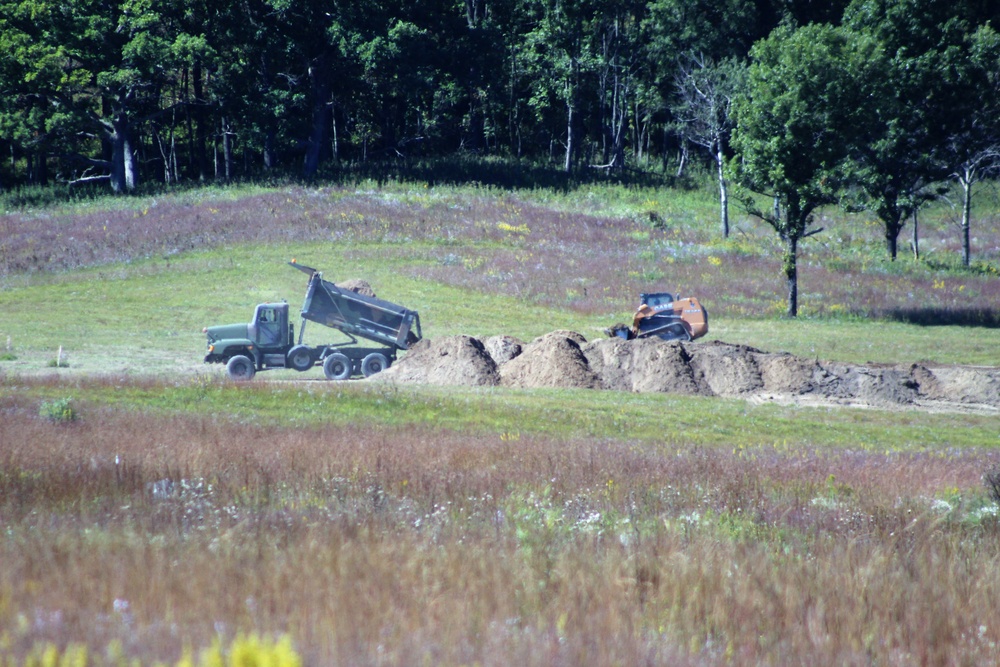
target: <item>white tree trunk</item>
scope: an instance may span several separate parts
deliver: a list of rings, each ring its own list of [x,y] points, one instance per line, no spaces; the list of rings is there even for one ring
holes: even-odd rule
[[[728,199],[727,185],[724,173],[724,156],[720,142],[718,142],[715,158],[717,165],[717,172],[720,191],[720,212],[722,227],[723,238],[728,238],[729,234]]]
[[[971,215],[972,186],[975,176],[974,171],[970,169],[963,170],[960,180],[964,190],[961,225],[962,235],[962,259],[963,265],[967,267],[970,265],[971,253],[970,233]]]

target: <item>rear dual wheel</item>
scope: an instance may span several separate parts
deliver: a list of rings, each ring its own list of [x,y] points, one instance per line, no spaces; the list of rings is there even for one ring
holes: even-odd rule
[[[362,360],[361,367],[362,373],[366,378],[380,372],[389,366],[389,360],[383,353],[370,353]]]
[[[335,353],[330,355],[324,360],[323,367],[325,377],[329,380],[348,380],[352,373],[352,362],[347,356],[341,353]]]

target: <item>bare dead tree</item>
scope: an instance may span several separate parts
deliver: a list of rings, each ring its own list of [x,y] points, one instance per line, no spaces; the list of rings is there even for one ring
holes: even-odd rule
[[[680,132],[684,140],[709,152],[715,164],[720,194],[720,217],[723,237],[727,238],[729,234],[728,193],[724,166],[729,137],[733,127],[730,111],[734,97],[744,83],[745,66],[736,60],[726,60],[717,64],[702,55],[688,54],[682,61],[675,79],[677,102],[673,108]]]

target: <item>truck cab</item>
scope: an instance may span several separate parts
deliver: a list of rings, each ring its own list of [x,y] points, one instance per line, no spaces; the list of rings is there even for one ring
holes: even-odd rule
[[[252,320],[245,324],[235,324],[206,327],[203,331],[207,336],[208,349],[205,362],[212,363],[225,362],[235,356],[240,355],[250,358],[258,369],[274,361],[274,355],[280,356],[283,365],[285,353],[294,343],[293,325],[289,324],[289,307],[286,302],[279,303],[265,303],[257,305]]]

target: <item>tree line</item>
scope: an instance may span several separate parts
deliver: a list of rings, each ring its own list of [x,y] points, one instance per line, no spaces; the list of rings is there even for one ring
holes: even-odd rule
[[[719,181],[721,232],[727,236],[730,183],[746,206],[773,226],[784,243],[790,314],[796,313],[795,257],[798,243],[817,231],[811,221],[816,208],[835,202],[874,213],[884,224],[887,251],[894,259],[900,231],[949,179],[966,191],[964,260],[968,263],[968,211],[973,185],[993,170],[1000,145],[1000,42],[995,31],[1000,8],[993,0],[388,0],[65,0],[0,0],[0,148],[9,157],[0,163],[0,185],[105,182],[114,192],[127,192],[143,180],[169,183],[290,172],[313,178],[328,163],[465,154],[510,157],[552,164],[563,170],[656,168],[683,171],[692,159],[713,164]]]

